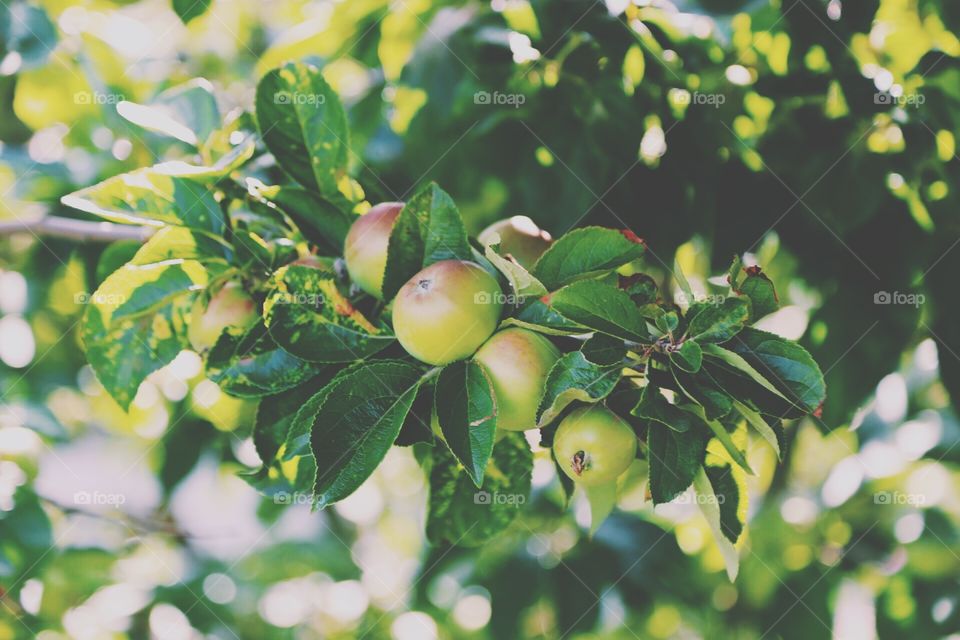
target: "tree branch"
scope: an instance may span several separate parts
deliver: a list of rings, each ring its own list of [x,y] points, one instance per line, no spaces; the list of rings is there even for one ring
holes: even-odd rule
[[[31,220],[0,220],[0,236],[21,233],[27,233],[37,236],[56,237],[80,241],[101,242],[111,242],[117,240],[133,240],[142,242],[148,239],[157,229],[152,227],[80,220],[56,216],[47,216]]]

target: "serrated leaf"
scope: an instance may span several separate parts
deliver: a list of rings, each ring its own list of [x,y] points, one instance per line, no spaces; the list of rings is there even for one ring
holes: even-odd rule
[[[532,330],[543,334],[565,336],[582,334],[591,332],[588,328],[571,321],[561,315],[542,300],[535,300],[520,310],[516,316],[507,318],[501,323],[503,327],[515,326]]]
[[[695,339],[701,344],[724,342],[731,339],[744,327],[750,316],[750,306],[748,301],[742,298],[728,297],[721,304],[701,303],[695,303],[690,306],[688,313],[689,321],[687,332],[688,337]]]
[[[482,485],[485,468],[493,450],[497,408],[491,381],[481,365],[473,361],[462,361],[450,364],[442,370],[437,380],[434,407],[446,443],[456,458],[464,467],[478,488]]]
[[[693,375],[678,369],[674,368],[672,373],[681,392],[692,401],[702,406],[707,419],[717,419],[729,414],[733,407],[733,398],[727,393],[722,388],[703,367],[698,375]]]
[[[326,81],[317,67],[301,62],[291,62],[266,73],[257,85],[255,102],[257,123],[262,139],[281,167],[303,186],[325,195],[337,194],[340,180],[347,174],[349,130],[346,113],[337,94]]]
[[[627,294],[614,286],[591,280],[586,280],[573,283],[554,293],[550,299],[550,305],[566,318],[579,324],[623,340],[638,341],[649,341],[645,320]]]
[[[686,433],[678,433],[661,425],[652,425],[647,435],[650,492],[655,505],[669,502],[689,488],[705,460],[708,438],[701,430],[692,430]]]
[[[127,265],[110,275],[90,298],[82,323],[81,336],[89,361],[99,381],[124,410],[129,407],[141,383],[149,374],[171,362],[186,345],[186,326],[185,317],[189,314],[195,292],[207,285],[207,272],[200,263],[193,261],[172,261],[145,265]]]
[[[746,510],[745,494],[741,491],[741,487],[735,476],[736,470],[729,464],[722,465],[706,465],[704,468],[718,503],[720,512],[719,525],[721,533],[732,543],[736,544],[745,527]]]
[[[426,529],[428,539],[435,544],[443,542],[464,546],[479,546],[499,533],[511,523],[530,495],[533,455],[522,433],[506,433],[495,445],[485,473],[482,488],[478,490],[464,469],[446,447],[434,447],[430,477],[429,509]]]
[[[751,301],[751,321],[755,321],[779,309],[779,300],[773,282],[757,267],[745,268],[746,276],[736,289],[737,293],[746,297]]]
[[[728,366],[735,371],[745,375],[771,393],[785,401],[790,402],[786,396],[752,365],[739,354],[719,345],[710,344],[706,344],[701,346],[705,355],[715,360]]]
[[[544,385],[544,392],[538,407],[538,426],[542,427],[554,420],[571,402],[578,401],[593,403],[600,401],[611,393],[622,376],[622,364],[606,365],[597,365],[588,361],[581,351],[564,354],[551,368]]]
[[[396,361],[375,361],[354,369],[331,385],[316,415],[310,443],[318,466],[315,488],[315,504],[319,509],[349,496],[371,475],[395,441],[416,394],[423,371],[418,366]]]
[[[207,375],[228,394],[240,397],[261,397],[275,394],[297,386],[321,372],[322,366],[296,357],[281,348],[275,343],[261,320],[247,331],[229,328],[222,334],[207,356]]]
[[[539,258],[532,271],[533,275],[551,291],[577,280],[594,276],[615,269],[640,257],[645,253],[646,247],[641,240],[630,232],[600,227],[584,227],[570,232],[555,241],[545,253]]]
[[[703,353],[699,344],[694,339],[687,339],[676,349],[669,350],[668,354],[671,364],[685,372],[691,373],[695,373],[699,371],[702,365],[703,357]]]
[[[391,299],[410,278],[424,268],[439,261],[452,259],[473,260],[473,254],[461,216],[451,197],[432,181],[419,190],[406,204],[396,220],[389,240],[387,260],[382,288],[385,301]]]
[[[347,298],[339,292],[334,274],[295,264],[279,269],[273,280],[275,287],[263,307],[266,323],[275,341],[292,354],[305,360],[330,363],[354,361],[369,357],[393,343],[394,337],[385,325],[372,323],[353,307]]]
[[[688,432],[704,432],[706,427],[705,420],[697,414],[670,403],[662,394],[657,386],[653,384],[649,384],[642,389],[639,403],[632,409],[631,414],[644,419],[657,422],[674,431],[681,433]]]
[[[485,249],[485,257],[506,277],[511,289],[517,297],[516,305],[522,305],[525,298],[539,298],[547,293],[546,288],[521,265],[502,256],[494,249],[493,245],[487,245]]]
[[[701,467],[694,480],[694,486],[698,497],[697,502],[710,527],[724,561],[728,578],[732,583],[736,579],[739,567],[739,555],[735,546],[726,536],[721,525],[721,513],[719,500],[715,493],[710,480],[705,470]]]
[[[146,168],[112,177],[100,183],[65,196],[61,200],[64,205],[119,223],[153,226],[178,225],[222,235],[224,227],[223,215],[212,193],[205,185],[191,179],[164,174],[154,168]]]

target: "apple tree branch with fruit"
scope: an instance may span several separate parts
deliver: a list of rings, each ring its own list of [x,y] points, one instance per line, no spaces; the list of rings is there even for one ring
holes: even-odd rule
[[[428,534],[432,541],[478,546],[511,525],[530,493],[534,456],[552,456],[567,499],[579,488],[589,502],[594,530],[616,505],[618,486],[645,469],[647,493],[654,505],[693,495],[710,523],[733,577],[746,514],[747,441],[753,431],[780,455],[784,420],[818,412],[825,398],[824,378],[811,356],[796,343],[751,326],[779,306],[774,285],[758,267],[733,261],[724,294],[698,300],[677,266],[671,271],[680,295],[673,296],[645,271],[646,244],[630,230],[585,226],[553,240],[526,218],[504,220],[471,240],[452,197],[430,182],[405,201],[370,204],[349,170],[348,121],[343,107],[317,68],[294,62],[268,72],[256,87],[255,114],[232,113],[218,130],[197,138],[198,164],[176,160],[117,176],[63,198],[66,204],[116,223],[157,229],[133,255],[101,283],[82,320],[82,342],[99,381],[122,408],[128,408],[143,380],[188,348],[204,356],[208,375],[226,394],[260,400],[252,437],[264,466],[245,478],[264,495],[301,492],[319,509],[347,497],[367,479],[393,446],[410,446],[430,479]],[[151,120],[144,106],[138,122],[163,135],[165,118]]]

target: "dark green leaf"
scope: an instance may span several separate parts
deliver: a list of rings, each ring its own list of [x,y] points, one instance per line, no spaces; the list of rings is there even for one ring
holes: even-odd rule
[[[644,419],[657,422],[679,433],[692,432],[705,433],[707,426],[703,418],[691,411],[686,410],[669,402],[655,385],[649,384],[643,389],[639,402],[631,412],[631,414]]]
[[[346,176],[349,133],[346,114],[339,98],[323,77],[319,69],[311,65],[299,62],[290,62],[265,74],[258,84],[255,99],[257,122],[262,139],[281,167],[302,185],[327,196],[337,195],[340,179]]]
[[[705,467],[706,474],[710,482],[720,510],[720,528],[722,532],[730,542],[736,543],[743,531],[745,524],[744,514],[741,505],[742,498],[739,486],[734,476],[734,469],[728,464],[718,466],[709,465]]]
[[[600,365],[608,365],[621,364],[625,358],[627,350],[623,340],[612,337],[602,333],[596,333],[583,344],[580,350],[583,354],[586,360],[592,363]]]
[[[317,193],[297,187],[275,187],[262,189],[261,193],[295,221],[306,238],[319,247],[323,255],[342,256],[345,238],[356,217],[337,204],[338,198],[327,199]]]
[[[463,361],[450,364],[442,370],[437,381],[434,405],[440,428],[447,445],[478,487],[482,485],[484,472],[493,448],[497,409],[491,382],[481,365],[473,361]]]
[[[529,499],[533,464],[532,453],[522,433],[510,432],[496,443],[486,471],[483,486],[479,491],[467,473],[446,447],[435,447],[430,477],[430,491],[427,536],[434,543],[447,542],[454,545],[469,546],[481,545],[504,529],[513,521],[523,504]]]
[[[584,227],[570,232],[558,239],[539,259],[533,269],[533,274],[551,291],[576,280],[587,278],[615,269],[643,255],[646,249],[645,244],[630,232],[600,227]]]
[[[755,321],[779,309],[779,300],[772,281],[757,267],[746,268],[746,276],[737,289],[738,293],[750,299],[751,303],[751,320]]]
[[[597,365],[588,361],[581,351],[564,354],[552,367],[544,385],[544,392],[538,408],[538,426],[544,426],[552,421],[572,402],[579,401],[594,403],[603,399],[614,389],[622,374],[622,364],[618,363],[611,365]]]
[[[192,20],[206,13],[212,3],[212,0],[173,0],[173,8],[184,24],[188,23]]]
[[[695,303],[691,305],[687,314],[690,319],[687,331],[687,335],[702,344],[724,342],[735,336],[744,326],[749,319],[750,311],[750,302],[742,298],[728,297],[721,304],[703,303]]]
[[[315,418],[311,444],[317,466],[317,475],[315,487],[315,503],[321,508],[347,497],[365,481],[379,464],[395,441],[416,394],[422,372],[420,368],[406,363],[391,361],[377,361],[354,368],[350,373],[339,378],[327,391]]]
[[[694,430],[684,433],[678,433],[672,429],[665,428],[661,425],[652,425],[647,435],[649,471],[649,486],[654,505],[669,502],[689,488],[705,459],[708,439],[702,431]]]
[[[677,349],[669,351],[669,359],[674,366],[686,372],[695,373],[699,371],[702,365],[703,355],[700,345],[695,341],[691,339],[686,339]]]
[[[562,336],[589,333],[588,328],[573,322],[564,317],[542,300],[535,300],[519,311],[515,317],[506,318],[502,324],[506,326],[516,326],[551,335],[558,335]]]
[[[567,319],[592,329],[621,339],[635,341],[649,341],[645,320],[627,294],[616,287],[591,280],[584,280],[568,285],[551,296],[550,305]]]

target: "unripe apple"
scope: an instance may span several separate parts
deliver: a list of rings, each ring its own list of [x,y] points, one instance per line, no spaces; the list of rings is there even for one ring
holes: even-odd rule
[[[468,357],[491,336],[499,321],[503,294],[496,279],[476,263],[456,260],[446,260],[432,264],[415,275],[400,289],[394,301],[392,314],[395,334],[406,351],[423,362],[434,365],[442,365]]]
[[[479,234],[478,239],[483,246],[492,242],[495,233],[500,235],[500,253],[512,255],[522,267],[530,269],[541,255],[549,248],[553,241],[549,233],[540,229],[532,219],[526,216],[514,216],[494,223],[486,228]]]
[[[498,332],[479,348],[474,357],[486,370],[491,380],[497,404],[497,427],[504,430],[521,431],[536,427],[536,412],[549,371],[561,355],[558,349],[548,340],[535,332],[518,328],[509,328]]]
[[[344,256],[348,272],[352,281],[363,291],[380,299],[386,264],[389,239],[394,224],[404,205],[400,202],[378,203],[353,223],[345,239]]]
[[[614,413],[599,404],[575,410],[562,420],[555,434],[553,448],[554,454],[561,468],[571,479],[586,486],[597,486],[613,481],[630,466],[636,455],[637,438],[630,426]]]
[[[210,349],[227,327],[237,327],[245,329],[253,325],[258,317],[256,303],[238,282],[228,282],[207,301],[200,295],[193,304],[188,331],[188,339],[195,351],[202,353]]]

